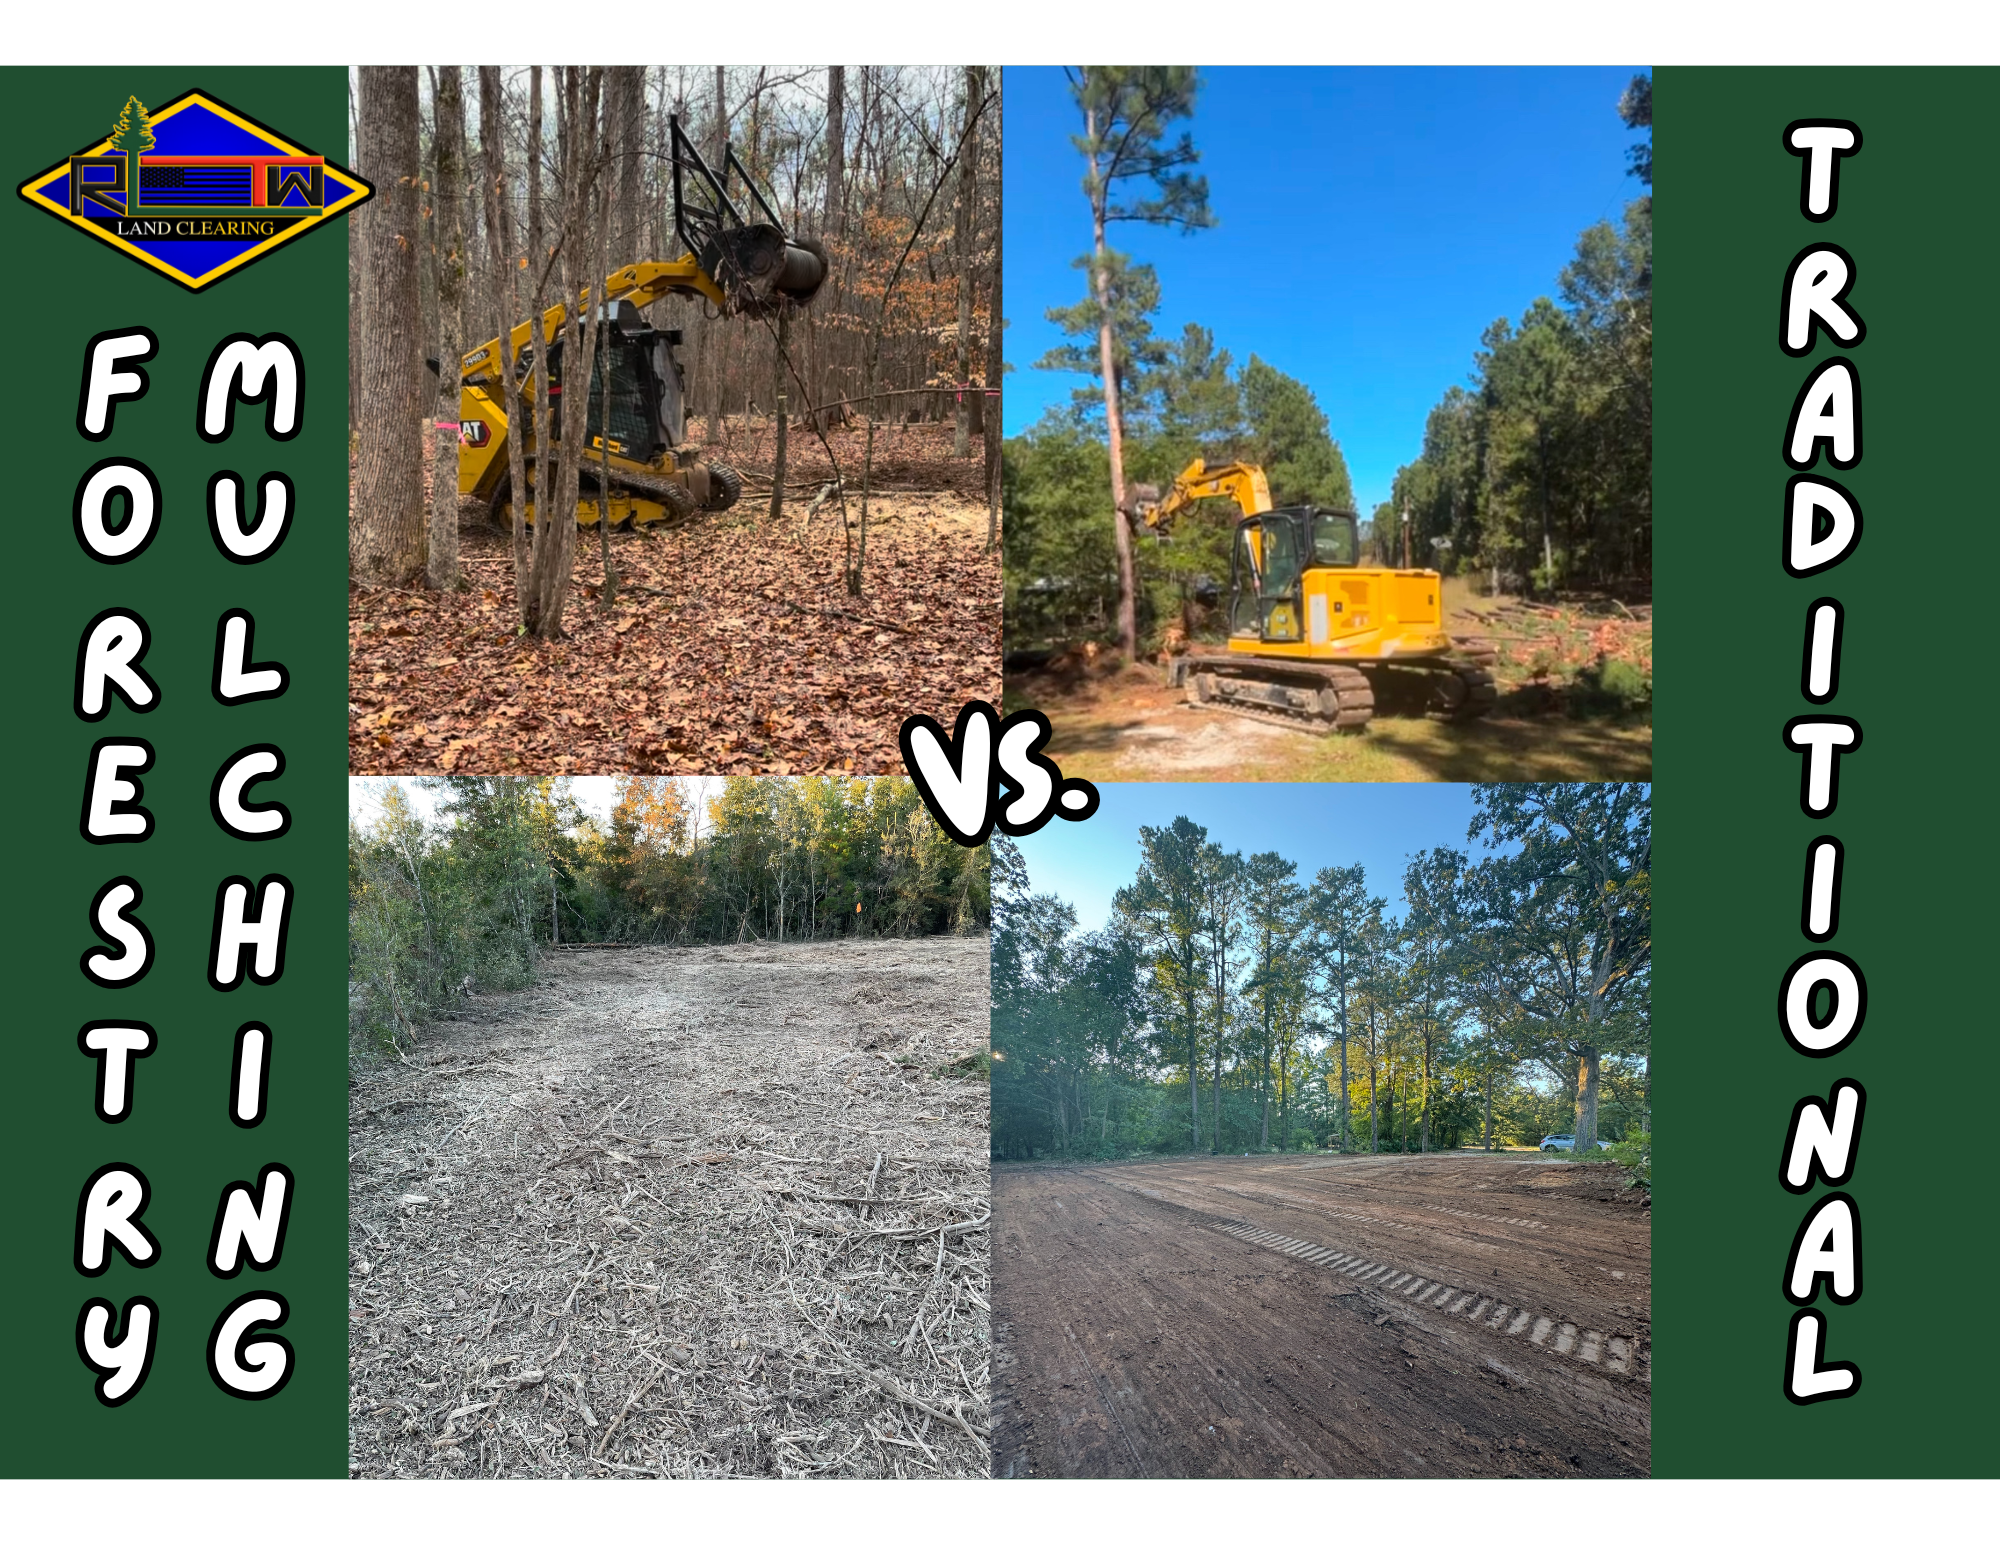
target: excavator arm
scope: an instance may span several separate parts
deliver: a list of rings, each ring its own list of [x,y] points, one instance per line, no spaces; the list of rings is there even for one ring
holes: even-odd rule
[[[1155,487],[1137,485],[1130,505],[1133,518],[1148,530],[1164,534],[1178,516],[1199,501],[1212,498],[1232,498],[1244,517],[1268,512],[1273,508],[1267,479],[1261,467],[1235,461],[1210,469],[1202,458],[1196,458],[1163,494]]]

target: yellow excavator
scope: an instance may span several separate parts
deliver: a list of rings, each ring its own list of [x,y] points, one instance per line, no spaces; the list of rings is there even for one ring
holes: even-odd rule
[[[685,373],[676,354],[683,332],[649,326],[640,308],[673,294],[705,301],[721,316],[759,316],[810,303],[829,271],[825,251],[809,237],[792,238],[733,152],[726,148],[720,177],[708,167],[675,118],[671,124],[676,227],[688,254],[676,261],[631,263],[607,276],[595,297],[585,288],[578,304],[594,307],[600,332],[591,382],[578,523],[593,524],[599,518],[598,479],[608,450],[610,518],[614,525],[682,522],[699,511],[720,511],[735,503],[743,487],[739,472],[719,460],[704,463],[685,441]],[[511,521],[510,462],[500,339],[494,338],[462,356],[459,493],[485,501],[498,525]],[[518,376],[532,367],[532,325],[525,320],[511,330]],[[548,377],[552,409],[563,391],[561,343],[550,344]],[[726,184],[734,172],[756,208],[749,217],[729,195]],[[559,303],[544,314],[544,338],[557,339],[567,310]],[[523,445],[529,482],[534,483],[535,449],[530,435]],[[535,518],[531,492],[526,514]]]
[[[1167,685],[1184,688],[1191,706],[1223,709],[1299,728],[1327,732],[1359,732],[1381,708],[1457,720],[1481,717],[1492,709],[1498,693],[1489,668],[1498,656],[1488,640],[1449,636],[1441,622],[1441,575],[1430,569],[1362,567],[1357,515],[1308,505],[1274,509],[1264,470],[1241,462],[1212,467],[1196,458],[1166,491],[1138,484],[1128,500],[1129,514],[1143,529],[1165,537],[1174,520],[1204,499],[1230,498],[1240,511],[1232,536],[1227,650],[1201,649],[1169,658]]]

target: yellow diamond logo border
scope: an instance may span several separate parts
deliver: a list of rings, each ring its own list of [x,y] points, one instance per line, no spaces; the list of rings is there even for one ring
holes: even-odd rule
[[[110,233],[87,218],[71,215],[68,205],[49,198],[41,191],[71,171],[68,156],[22,183],[17,191],[24,200],[196,293],[268,255],[285,244],[306,235],[374,197],[374,186],[347,168],[322,157],[328,169],[354,189],[318,215],[291,226],[214,269],[192,278],[130,241]],[[317,153],[291,142],[269,126],[197,89],[183,93],[148,116],[155,125],[193,107],[200,107],[267,141],[281,155],[309,156]],[[78,155],[101,155],[111,149],[110,135],[74,152]]]

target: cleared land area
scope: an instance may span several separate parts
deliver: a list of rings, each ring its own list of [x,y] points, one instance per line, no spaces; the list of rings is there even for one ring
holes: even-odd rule
[[[987,940],[983,937],[565,952],[547,960],[532,990],[471,998],[458,1018],[426,1030],[412,1058],[365,1063],[353,1079],[351,1117],[351,1445],[353,1473],[369,1476],[983,1475],[987,1473],[988,1253]]]
[[[1563,608],[1472,596],[1461,579],[1444,582],[1449,628],[1492,639],[1500,654],[1494,672],[1501,696],[1491,716],[1475,721],[1449,724],[1383,711],[1360,736],[1309,733],[1218,710],[1192,708],[1155,663],[1132,668],[1074,651],[1030,651],[1008,658],[1005,707],[1043,710],[1054,728],[1049,750],[1068,774],[1100,781],[1481,781],[1648,780],[1651,775],[1652,610],[1605,598]],[[1646,682],[1644,701],[1615,701],[1592,682],[1615,663],[1629,689]]]
[[[1220,1157],[1093,1166],[995,1167],[994,1457],[997,1476],[1642,1476],[1650,1466],[1650,1215],[1639,1192],[1621,1190],[1617,1168],[1480,1154]]]

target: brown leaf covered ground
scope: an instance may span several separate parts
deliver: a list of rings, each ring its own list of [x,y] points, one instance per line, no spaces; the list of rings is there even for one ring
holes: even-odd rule
[[[986,936],[680,949],[580,950],[547,957],[532,990],[472,997],[456,1018],[427,1028],[406,1056],[359,1058],[351,1085],[351,1471],[358,1476],[986,1476],[990,1334]]]
[[[955,489],[979,489],[980,457],[952,459],[949,425],[891,427],[878,434],[875,485],[890,490],[871,498],[866,576],[859,600],[844,587],[842,517],[833,501],[803,522],[826,454],[809,432],[795,430],[785,514],[769,520],[769,432],[739,426],[709,454],[743,468],[751,483],[738,507],[673,531],[613,534],[619,597],[609,616],[598,609],[601,570],[595,529],[581,530],[564,640],[544,642],[517,634],[510,544],[470,502],[461,516],[462,592],[350,587],[350,771],[356,775],[436,771],[527,774],[901,772],[897,730],[908,715],[924,711],[949,724],[964,701],[999,699],[1001,586],[998,551],[985,553],[986,503]],[[845,429],[830,438],[850,479],[848,514],[858,525],[862,433]]]

